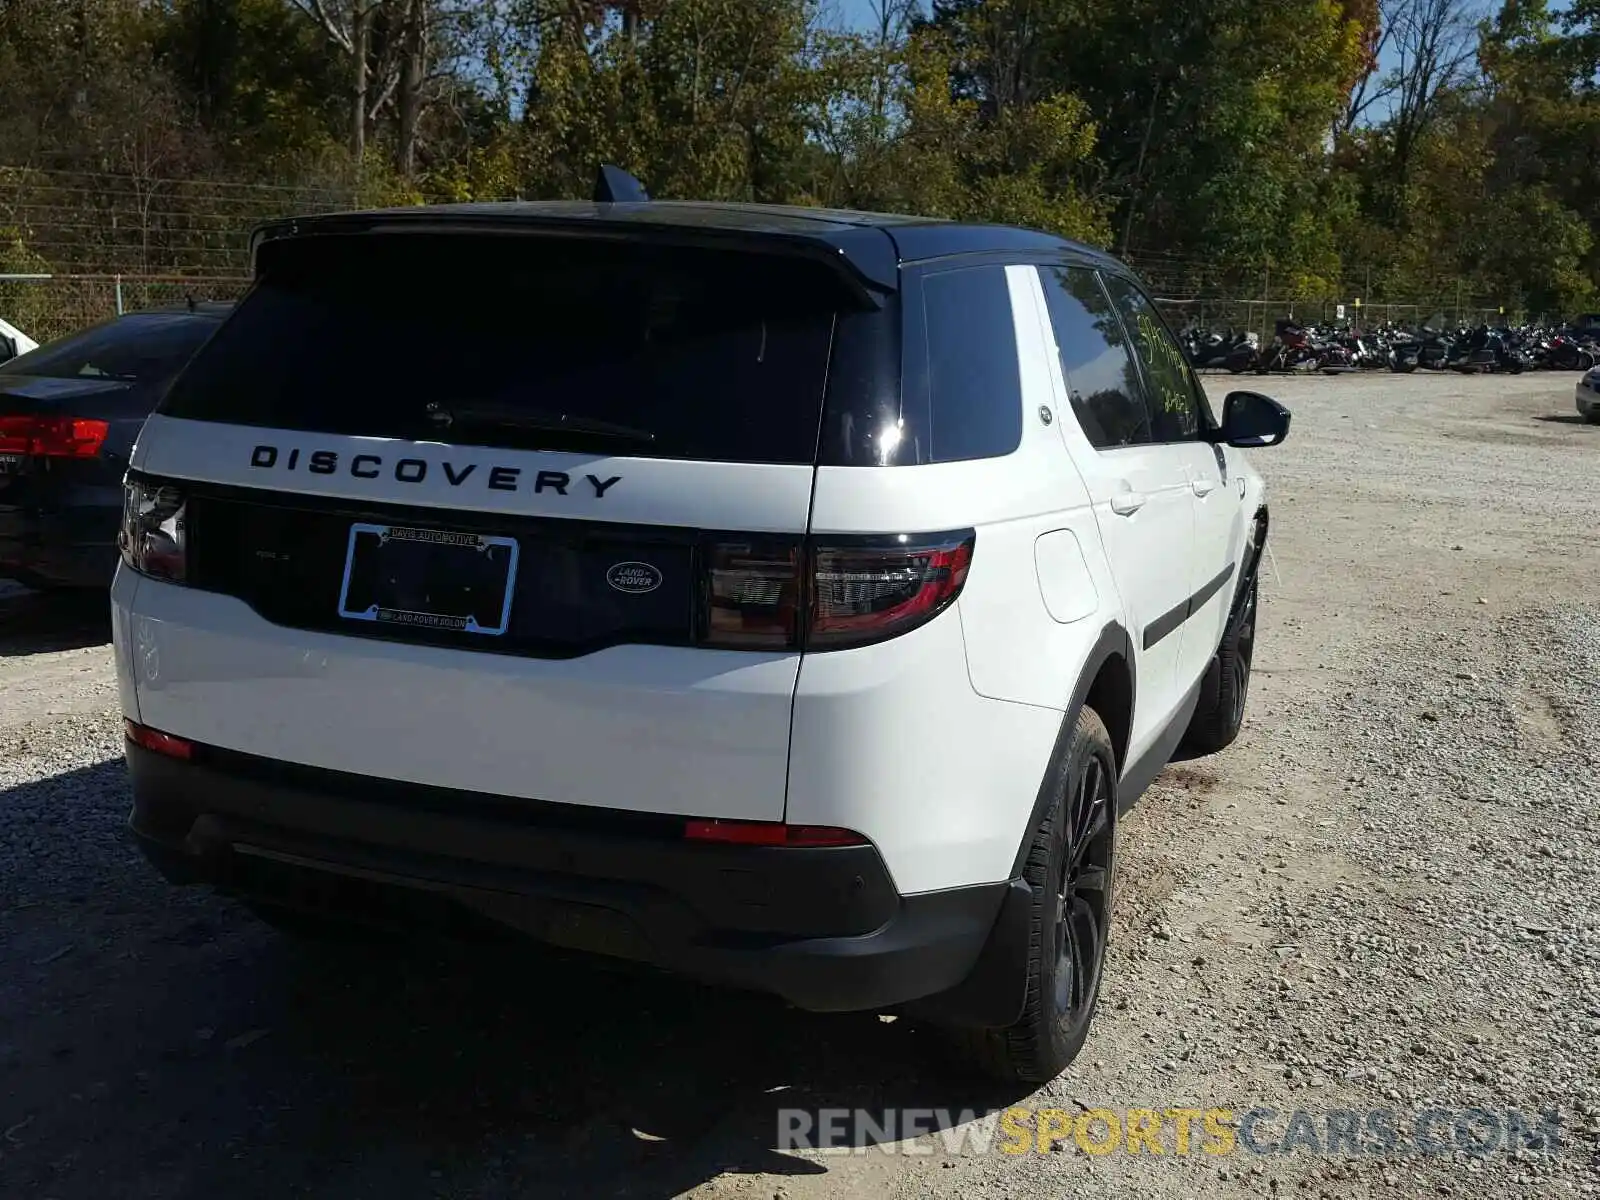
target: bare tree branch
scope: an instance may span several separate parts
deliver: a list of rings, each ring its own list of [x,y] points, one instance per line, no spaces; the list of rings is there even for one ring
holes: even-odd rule
[[[1381,0],[1379,11],[1380,36],[1376,46],[1370,68],[1355,85],[1348,100],[1345,111],[1336,125],[1335,133],[1348,133],[1377,106],[1394,94],[1397,85],[1391,74],[1382,71],[1381,63],[1386,53],[1393,46],[1395,25],[1394,12],[1409,0]]]
[[[332,17],[323,0],[291,0],[292,5],[320,25],[331,39],[347,54],[354,52],[350,29],[342,26]]]
[[[1394,73],[1395,107],[1390,123],[1397,182],[1404,182],[1417,146],[1436,119],[1443,96],[1469,81],[1476,52],[1476,10],[1471,0],[1396,0],[1394,15],[1394,46],[1400,60]]]

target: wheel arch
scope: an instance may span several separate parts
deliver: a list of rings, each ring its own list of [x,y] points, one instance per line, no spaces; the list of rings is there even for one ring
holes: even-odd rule
[[[1051,789],[1062,757],[1067,751],[1081,711],[1088,704],[1101,716],[1112,739],[1119,777],[1126,768],[1127,747],[1136,697],[1137,681],[1132,639],[1121,623],[1111,622],[1104,626],[1080,671],[1025,826],[1018,831],[1018,849],[1000,911],[979,959],[966,979],[954,989],[907,1006],[912,1013],[937,1022],[970,1027],[1001,1028],[1017,1020],[1026,1000],[1026,959],[1031,921],[1032,891],[1023,878],[1023,869],[1033,836],[1053,798]]]
[[[1119,622],[1107,622],[1085,660],[1064,713],[1062,722],[1026,824],[1017,834],[1018,849],[1010,872],[1013,879],[1020,877],[1033,833],[1052,800],[1050,789],[1060,757],[1066,750],[1082,707],[1092,707],[1101,716],[1113,741],[1119,777],[1127,767],[1127,753],[1138,689],[1132,638]]]

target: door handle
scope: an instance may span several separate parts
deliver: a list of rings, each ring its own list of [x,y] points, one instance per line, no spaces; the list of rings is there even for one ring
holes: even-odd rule
[[[1192,480],[1192,488],[1195,495],[1199,497],[1203,497],[1209,494],[1219,486],[1217,481],[1204,477],[1197,477]]]
[[[1115,514],[1127,516],[1134,514],[1144,506],[1146,498],[1143,494],[1135,491],[1124,485],[1125,490],[1121,490],[1113,494],[1110,500],[1110,507]]]

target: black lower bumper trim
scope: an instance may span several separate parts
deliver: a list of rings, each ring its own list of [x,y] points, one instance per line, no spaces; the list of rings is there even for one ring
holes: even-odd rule
[[[872,846],[803,848],[701,845],[641,827],[633,814],[617,813],[616,831],[606,831],[590,809],[575,825],[553,806],[453,793],[300,768],[288,773],[232,753],[183,762],[128,744],[134,801],[129,825],[148,857],[174,882],[206,883],[248,898],[308,909],[413,913],[421,904],[457,908],[555,945],[639,961],[703,980],[776,993],[798,1007],[820,1012],[890,1008],[954,989],[972,973],[995,925],[1007,884],[1000,883],[906,896],[896,894],[881,858]]]

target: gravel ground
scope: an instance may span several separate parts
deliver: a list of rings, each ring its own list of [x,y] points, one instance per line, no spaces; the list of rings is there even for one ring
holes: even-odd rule
[[[1241,741],[1219,757],[1173,765],[1124,823],[1116,933],[1100,1018],[1082,1060],[1032,1097],[953,1082],[939,1071],[935,1040],[901,1020],[797,1015],[768,1000],[611,972],[583,962],[498,948],[318,953],[292,947],[225,901],[161,885],[122,837],[126,798],[109,649],[102,611],[20,596],[0,605],[0,1196],[101,1200],[107,1197],[873,1196],[884,1197],[1600,1195],[1600,823],[1594,798],[1600,759],[1590,727],[1600,706],[1600,431],[1572,420],[1570,375],[1507,379],[1385,376],[1272,381],[1297,414],[1289,443],[1255,457],[1273,486],[1273,529],[1249,719]],[[1177,1153],[1171,1116],[1154,1153],[1085,1154],[1071,1133],[1047,1153],[977,1153],[981,1122],[857,1155],[777,1152],[780,1108],[1002,1109],[1065,1110],[1264,1109],[1256,1144],[1296,1143],[1294,1153]],[[1422,1110],[1558,1113],[1557,1146],[1467,1155],[1446,1121],[1439,1154],[1406,1153]],[[1327,1113],[1390,1111],[1401,1135],[1393,1152],[1328,1153]]]

